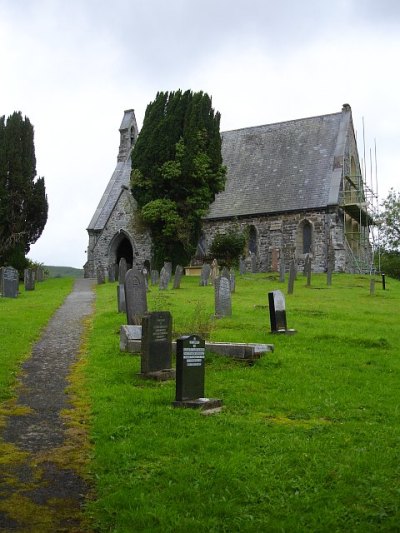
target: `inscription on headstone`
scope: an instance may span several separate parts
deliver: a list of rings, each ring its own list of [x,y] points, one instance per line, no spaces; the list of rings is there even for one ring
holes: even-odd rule
[[[9,265],[8,267],[3,267],[2,272],[2,296],[10,298],[16,298],[18,294],[19,278],[18,271]]]
[[[172,318],[170,312],[159,311],[145,314],[142,319],[141,365],[141,373],[145,375],[148,374],[155,374],[154,377],[157,378],[157,372],[160,379],[167,379],[175,377],[175,372],[171,369],[172,363]]]
[[[30,291],[35,289],[35,273],[33,269],[25,269],[24,272],[24,286],[26,291]]]
[[[226,276],[221,276],[215,279],[215,315],[219,317],[232,316],[231,298],[230,281]]]
[[[181,265],[177,265],[175,272],[174,279],[173,288],[176,289],[180,288],[180,285],[183,273],[183,268]]]
[[[127,271],[125,278],[125,296],[127,320],[128,325],[140,325],[142,317],[147,311],[147,293],[143,274],[138,269],[134,267]]]

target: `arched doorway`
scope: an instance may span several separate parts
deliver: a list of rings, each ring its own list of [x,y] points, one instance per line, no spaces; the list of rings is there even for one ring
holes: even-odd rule
[[[133,263],[133,251],[132,246],[129,240],[125,235],[119,243],[116,249],[116,262],[118,265],[121,258],[125,258],[126,261],[128,265],[132,265]]]

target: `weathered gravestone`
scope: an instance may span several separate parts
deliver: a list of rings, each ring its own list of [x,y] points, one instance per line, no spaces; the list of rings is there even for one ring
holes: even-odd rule
[[[144,277],[142,273],[136,268],[134,267],[127,271],[125,278],[125,296],[127,320],[128,325],[141,325],[142,316],[147,312],[147,294]]]
[[[168,286],[171,276],[168,269],[167,269],[164,264],[160,272],[159,285],[159,290],[164,290],[168,289]]]
[[[108,281],[111,283],[115,282],[115,266],[114,264],[110,264],[108,267]]]
[[[30,291],[35,289],[35,273],[33,269],[24,269],[24,286],[26,291]]]
[[[153,269],[152,271],[151,269],[151,284],[153,285],[157,285],[159,281],[159,274],[158,270]]]
[[[126,313],[125,286],[124,288],[125,279],[127,271],[127,263],[125,258],[121,258],[118,265],[118,281],[117,292],[118,312]]]
[[[280,290],[276,290],[268,293],[269,308],[271,329],[271,333],[283,333],[288,334],[295,333],[295,330],[287,328],[286,312],[285,299],[283,294]]]
[[[104,269],[101,265],[99,266],[98,266],[96,270],[97,280],[97,284],[104,284],[105,282],[105,274]]]
[[[215,279],[215,313],[216,317],[232,316],[231,296],[230,283],[229,277],[221,276]]]
[[[174,279],[173,288],[176,289],[180,288],[180,285],[183,273],[183,268],[181,265],[177,265],[175,272]]]
[[[207,410],[211,409],[216,410],[221,408],[222,400],[216,399],[206,398],[204,393],[205,383],[205,341],[199,335],[183,336],[177,339],[176,354],[176,391],[175,400],[172,406],[179,407],[201,408]]]
[[[246,263],[243,257],[242,256],[239,260],[239,273],[240,275],[244,275],[246,272]]]
[[[201,286],[207,286],[211,272],[211,268],[209,264],[206,263],[202,265],[202,266],[199,284]]]
[[[304,275],[305,275],[307,279],[306,286],[310,286],[311,285],[311,281],[312,265],[311,257],[307,254],[304,265]]]
[[[293,259],[290,264],[289,274],[288,287],[288,294],[293,294],[294,286],[294,282],[296,278],[296,267],[295,262]]]
[[[125,277],[128,269],[126,260],[124,257],[120,259],[118,267],[118,279],[119,283],[123,285],[125,281]]]
[[[18,296],[19,279],[19,275],[17,270],[10,266],[6,267],[3,267],[2,272],[2,284],[1,282],[2,290],[2,297],[15,298]]]
[[[153,312],[145,314],[142,319],[141,361],[141,376],[162,381],[175,378],[175,371],[172,367],[172,318],[170,312]]]
[[[219,278],[219,267],[218,263],[216,259],[214,259],[211,264],[211,279],[213,286],[215,283],[215,281],[218,276]]]
[[[44,269],[41,267],[37,267],[36,272],[36,281],[41,282],[45,281],[44,280]]]

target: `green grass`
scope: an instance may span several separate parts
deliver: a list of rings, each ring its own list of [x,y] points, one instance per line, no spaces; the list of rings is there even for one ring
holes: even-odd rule
[[[73,279],[53,280],[48,279],[44,282],[36,283],[34,291],[25,291],[22,283],[20,287],[20,293],[17,298],[0,298],[0,402],[10,397],[16,374],[19,368],[19,364],[30,354],[33,343],[39,338],[42,330],[47,324],[51,316],[61,304],[72,288]]]
[[[91,437],[93,444],[92,474],[96,481],[97,499],[87,507],[98,531],[254,532],[269,531],[400,531],[400,385],[399,338],[400,282],[389,279],[386,292],[377,285],[375,296],[369,295],[369,277],[336,274],[331,287],[326,286],[325,276],[313,275],[311,288],[305,287],[305,279],[300,275],[293,295],[286,296],[288,327],[298,330],[295,336],[270,335],[267,292],[279,288],[286,294],[286,286],[266,274],[238,277],[233,302],[233,317],[216,320],[212,318],[214,307],[212,287],[198,287],[198,278],[183,278],[180,289],[161,292],[153,288],[148,296],[149,310],[170,310],[173,316],[175,335],[201,332],[213,340],[275,343],[275,353],[267,354],[252,367],[221,356],[207,354],[205,395],[222,399],[225,407],[220,414],[207,417],[194,410],[175,409],[171,406],[175,393],[174,382],[158,383],[141,380],[137,375],[140,370],[140,357],[119,353],[119,327],[127,320],[116,312],[116,284],[97,286],[96,311],[88,344],[87,385],[92,410]]]

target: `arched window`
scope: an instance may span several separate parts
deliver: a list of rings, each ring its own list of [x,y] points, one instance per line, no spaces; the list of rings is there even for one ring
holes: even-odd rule
[[[249,232],[248,251],[255,255],[257,254],[257,231],[254,225],[249,226]]]

